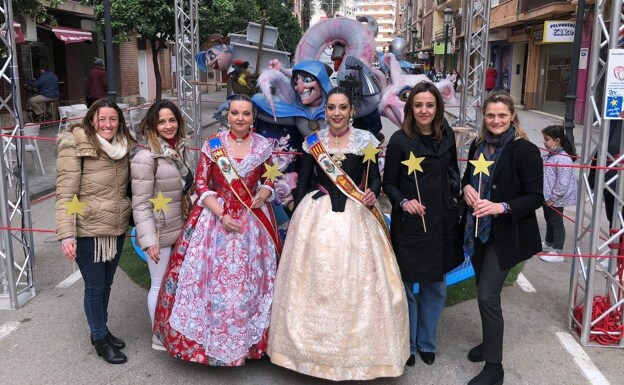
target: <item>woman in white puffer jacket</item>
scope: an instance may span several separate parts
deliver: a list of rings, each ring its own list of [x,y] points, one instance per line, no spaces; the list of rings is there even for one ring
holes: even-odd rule
[[[185,221],[183,213],[183,196],[188,193],[193,182],[193,176],[188,161],[187,147],[188,141],[185,135],[184,120],[177,106],[168,100],[161,100],[151,106],[142,120],[140,126],[141,133],[147,139],[147,147],[137,152],[132,161],[131,167],[132,189],[133,194],[132,201],[133,214],[136,225],[136,241],[148,256],[147,261],[151,279],[150,289],[148,293],[148,308],[153,326],[156,302],[172,249],[181,231]],[[164,198],[170,199],[165,208],[154,211],[154,204],[149,200],[158,197],[160,192]],[[152,338],[152,349],[164,350],[158,338]]]

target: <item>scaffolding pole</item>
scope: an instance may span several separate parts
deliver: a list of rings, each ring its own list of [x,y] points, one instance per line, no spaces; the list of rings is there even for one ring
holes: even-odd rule
[[[187,132],[194,137],[194,144],[195,148],[201,148],[202,142],[201,99],[200,88],[196,85],[199,80],[199,73],[196,65],[195,58],[199,50],[198,4],[198,0],[175,0],[175,29],[176,67],[178,72],[177,81],[177,101],[187,126]],[[195,166],[198,161],[200,152],[195,150],[194,160]]]
[[[591,47],[589,58],[588,101],[586,105],[581,157],[581,168],[579,178],[579,193],[576,212],[574,251],[575,255],[608,256],[622,255],[621,250],[613,249],[613,245],[623,242],[622,214],[624,191],[624,183],[622,171],[618,169],[616,176],[605,182],[605,168],[595,169],[595,181],[591,183],[589,166],[624,167],[624,157],[613,158],[613,154],[608,153],[610,121],[603,118],[607,96],[607,70],[609,63],[609,51],[618,48],[618,33],[622,25],[622,0],[598,0],[595,5]],[[606,346],[597,342],[597,338],[614,337],[621,338],[621,331],[612,332],[598,329],[597,323],[606,316],[619,316],[621,324],[624,306],[624,287],[618,277],[617,258],[609,258],[608,268],[604,268],[593,258],[576,257],[573,262],[570,277],[568,327],[584,346]],[[613,229],[607,230],[603,229],[603,198],[609,195],[614,198]],[[591,319],[595,296],[607,297],[611,306],[599,318]],[[618,154],[624,154],[624,134],[620,140]],[[620,339],[618,343],[607,346],[624,348],[624,339]],[[610,13],[610,19],[603,16]]]
[[[472,1],[464,1],[463,9],[464,21],[464,42],[462,70],[463,77],[460,95],[460,107],[457,125],[463,127],[470,127],[476,130],[480,129],[482,118],[481,108],[486,94],[485,89],[485,70],[489,57],[488,41],[489,37],[490,0],[474,0]],[[469,95],[475,99],[468,100]]]
[[[1,47],[6,50],[7,58],[0,60],[0,78],[5,90],[0,97],[0,112],[8,114],[15,121],[10,133],[3,129],[2,134],[11,134],[16,136],[3,136],[0,142],[0,147],[3,157],[0,168],[1,172],[0,203],[0,243],[0,310],[15,310],[37,295],[34,271],[35,254],[33,244],[32,227],[27,169],[24,165],[24,144],[20,137],[23,133],[23,116],[22,112],[16,42],[13,21],[12,0],[3,0],[3,7],[0,11],[4,14],[4,23],[0,28]]]

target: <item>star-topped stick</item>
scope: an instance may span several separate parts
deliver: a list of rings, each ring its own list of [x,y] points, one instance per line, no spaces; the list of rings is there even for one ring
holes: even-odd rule
[[[267,178],[272,181],[270,182],[275,182],[275,179],[283,175],[283,174],[280,170],[279,172],[278,166],[277,164],[273,165],[271,165],[267,163],[264,163],[266,171],[262,176],[263,177]]]
[[[370,166],[370,162],[377,163],[376,155],[382,150],[374,147],[372,142],[369,142],[366,148],[362,150],[364,157],[362,162],[367,163],[366,170],[364,189],[365,192],[367,189],[368,178]]]
[[[481,182],[482,178],[481,174],[484,173],[489,176],[489,168],[495,161],[489,161],[485,159],[483,153],[481,153],[478,159],[469,161],[474,167],[473,175],[479,175],[478,184],[478,195],[481,200]],[[475,239],[478,235],[478,228],[479,218],[476,218],[475,225]]]
[[[84,212],[83,209],[86,204],[87,203],[79,201],[78,196],[74,194],[71,202],[64,202],[63,204],[67,209],[67,215],[73,215],[74,234],[76,234],[77,219],[77,215],[84,216]],[[75,271],[76,264],[74,260],[73,271]]]
[[[152,203],[154,207],[152,212],[156,213],[160,211],[164,213],[168,212],[168,203],[172,201],[172,199],[167,197],[163,196],[162,191],[159,191],[156,198],[149,198],[148,201]],[[159,246],[160,233],[161,221],[163,215],[158,215],[157,238],[157,246]]]
[[[410,159],[400,162],[408,167],[408,175],[413,173],[414,175],[417,192],[419,202],[422,202],[417,177],[417,172],[415,171],[423,172],[421,164],[425,157],[416,157],[410,150],[409,158]],[[424,214],[421,216],[424,232],[427,232],[424,218]]]

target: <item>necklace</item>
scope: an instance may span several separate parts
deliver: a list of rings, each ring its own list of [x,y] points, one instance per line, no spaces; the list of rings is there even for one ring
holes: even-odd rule
[[[340,138],[344,136],[349,132],[350,128],[348,125],[345,129],[336,134],[334,134],[331,130],[330,128],[329,132],[331,137],[332,137],[332,141],[334,145],[334,146],[338,146],[340,142],[341,139]]]
[[[240,146],[244,140],[248,138],[250,134],[249,131],[240,138],[235,135],[231,130],[229,133],[230,139],[231,137],[234,141],[235,139],[236,144]]]

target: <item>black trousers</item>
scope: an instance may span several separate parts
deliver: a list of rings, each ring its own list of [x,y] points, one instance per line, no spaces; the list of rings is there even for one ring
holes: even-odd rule
[[[552,248],[561,251],[564,245],[566,233],[562,215],[564,208],[562,207],[557,207],[544,205],[542,206],[546,225],[546,229],[545,242],[552,245]]]
[[[485,248],[482,260],[478,258],[473,259],[473,265],[475,272],[478,290],[478,305],[482,323],[483,345],[483,357],[486,362],[491,363],[498,363],[502,362],[504,323],[500,298],[503,286],[509,270],[501,270],[499,265],[495,248],[491,241],[482,246]]]

